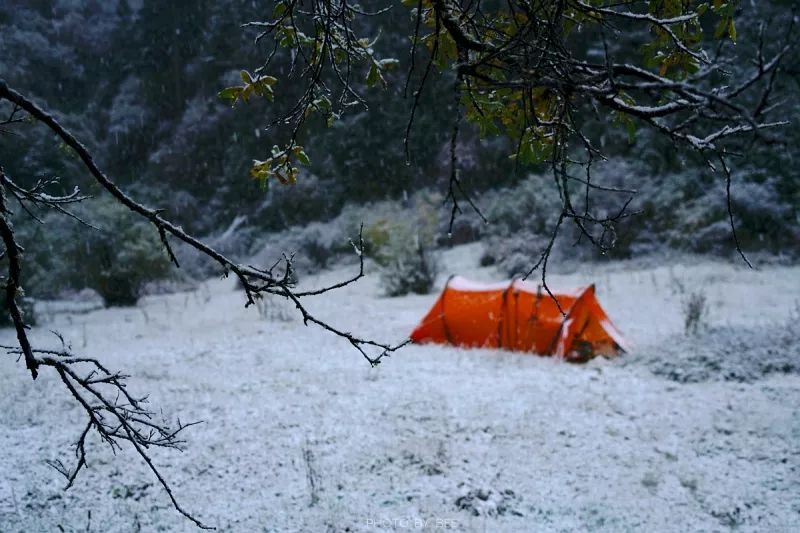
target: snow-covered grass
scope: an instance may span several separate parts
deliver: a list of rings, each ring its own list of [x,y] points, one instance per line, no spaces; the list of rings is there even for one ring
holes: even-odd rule
[[[553,268],[547,280],[556,289],[596,282],[599,299],[635,349],[617,360],[596,360],[582,366],[524,354],[434,346],[409,346],[373,369],[345,343],[297,320],[266,320],[254,309],[245,310],[231,280],[211,281],[195,292],[147,297],[137,308],[54,314],[33,333],[38,342],[54,343],[50,328],[62,332],[76,351],[101,358],[107,366],[131,373],[130,390],[150,394],[152,404],[187,421],[207,421],[189,430],[185,454],[152,452],[184,506],[222,531],[362,531],[448,528],[454,531],[725,531],[796,531],[800,526],[800,389],[798,335],[785,335],[800,296],[800,267],[766,267],[755,272],[735,265],[688,258],[682,262],[645,264],[631,262],[583,265],[562,276]],[[91,531],[191,531],[195,528],[171,509],[162,490],[130,451],[115,456],[95,441],[90,450],[90,466],[67,493],[61,490],[64,480],[43,461],[70,458],[83,416],[48,371],[33,383],[21,364],[6,356],[0,362],[0,531]],[[437,295],[384,298],[375,274],[363,281],[310,303],[311,310],[351,331],[391,341],[406,337]],[[451,271],[482,280],[498,279],[495,271],[476,268],[480,249],[473,244],[446,252],[440,287]],[[689,339],[683,333],[682,302],[690,291],[703,289],[709,304],[708,329]],[[302,281],[316,286],[349,273],[342,268]],[[13,332],[4,330],[0,340],[13,343]]]

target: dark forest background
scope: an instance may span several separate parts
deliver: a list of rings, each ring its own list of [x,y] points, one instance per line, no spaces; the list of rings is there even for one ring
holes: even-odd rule
[[[448,144],[453,113],[449,73],[434,77],[426,88],[411,139],[411,162],[407,164],[402,141],[412,100],[403,97],[411,23],[408,10],[399,5],[383,17],[368,21],[364,34],[381,34],[377,46],[383,57],[397,57],[402,63],[390,76],[388,89],[365,89],[370,109],[355,108],[332,128],[312,127],[301,140],[312,160],[294,187],[270,184],[264,189],[248,175],[252,160],[262,158],[287,135],[279,128],[267,131],[264,125],[292,99],[292,81],[284,79],[290,59],[279,55],[273,75],[282,80],[275,103],[259,99],[232,108],[216,94],[239,79],[239,70],[259,67],[272,43],[254,44],[255,32],[241,27],[244,22],[263,19],[269,3],[249,0],[95,0],[6,0],[0,4],[0,77],[50,110],[84,142],[110,176],[144,203],[163,209],[190,231],[214,239],[238,235],[236,254],[256,256],[265,245],[294,246],[322,267],[341,246],[343,212],[347,221],[396,206],[399,211],[424,203],[436,206],[445,191],[449,169]],[[631,139],[625,128],[601,117],[592,128],[613,160],[596,168],[597,181],[636,188],[639,192],[632,205],[642,213],[613,227],[617,246],[611,255],[619,258],[665,250],[731,255],[735,251],[727,216],[724,178],[696,157],[684,157],[670,143],[641,128]],[[466,182],[491,220],[487,226],[469,211],[459,218],[452,238],[446,235],[447,207],[438,208],[434,241],[438,246],[479,238],[487,244],[486,262],[496,261],[510,272],[537,255],[536,245],[547,232],[558,207],[552,201],[555,191],[544,168],[517,168],[509,157],[513,149],[502,139],[482,139],[468,128],[459,147]],[[797,173],[800,113],[797,52],[788,57],[777,83],[786,119],[793,122],[758,145],[742,139],[735,162],[733,204],[742,247],[749,253],[791,258],[800,254],[800,177]],[[24,235],[42,245],[29,254],[29,289],[35,296],[88,284],[84,252],[103,255],[102,238],[82,238],[78,249],[67,235],[80,230],[70,221],[44,226],[18,216]],[[0,136],[0,159],[7,173],[23,184],[45,177],[60,176],[65,190],[77,185],[87,192],[99,194],[73,156],[40,126],[29,125]],[[738,18],[739,40],[734,53],[753,57],[759,24],[769,24],[768,37],[778,36],[792,2],[743,2]],[[80,211],[87,219],[126,228],[124,216],[100,200]],[[107,257],[108,263],[128,262],[124,277],[139,269],[163,269],[158,259],[132,255]],[[130,242],[159,244],[144,232],[133,231]],[[594,200],[611,211],[620,199],[600,197]],[[635,46],[634,36],[620,36],[614,47]],[[577,46],[597,46],[590,33]],[[78,271],[77,277],[57,273]]]

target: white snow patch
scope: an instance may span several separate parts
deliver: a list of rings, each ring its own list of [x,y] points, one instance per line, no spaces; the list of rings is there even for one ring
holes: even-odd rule
[[[492,292],[500,290],[506,290],[510,288],[517,291],[523,291],[532,294],[546,294],[546,291],[538,284],[529,281],[516,278],[512,280],[496,282],[485,282],[469,279],[465,277],[456,275],[451,278],[447,283],[447,287],[460,292]],[[575,297],[580,296],[586,289],[586,287],[573,288],[569,289],[556,289],[550,286],[550,289],[554,294]]]
[[[232,280],[208,282],[198,292],[148,297],[136,308],[102,310],[80,314],[58,313],[32,332],[37,346],[57,345],[49,329],[61,331],[77,352],[100,358],[106,366],[131,374],[130,392],[149,393],[152,404],[172,416],[207,422],[188,430],[185,454],[153,450],[155,462],[172,482],[176,497],[189,510],[223,531],[374,531],[379,520],[455,520],[453,531],[712,531],[738,527],[737,531],[790,531],[800,526],[798,437],[800,433],[800,377],[795,373],[758,375],[748,383],[712,379],[697,383],[680,383],[651,372],[652,364],[673,356],[669,349],[691,352],[699,341],[683,340],[680,284],[701,283],[709,298],[712,331],[768,332],[785,323],[800,292],[800,267],[767,267],[757,271],[700,259],[689,264],[635,268],[629,263],[586,264],[570,275],[548,275],[549,285],[572,287],[596,283],[598,299],[636,349],[620,358],[573,366],[558,359],[486,349],[465,350],[434,345],[408,346],[373,369],[346,343],[300,321],[264,321],[253,308],[246,310]],[[68,492],[44,459],[73,459],[72,445],[85,419],[54,376],[45,369],[35,383],[15,357],[0,357],[0,528],[4,531],[84,531],[91,510],[93,531],[197,531],[171,508],[161,488],[128,449],[115,456],[92,439],[88,467]],[[374,275],[361,282],[307,303],[312,312],[346,330],[391,342],[405,338],[439,295],[385,298]],[[478,268],[479,247],[465,245],[444,254],[445,270],[480,280],[498,279],[495,270]],[[302,280],[306,289],[351,275],[351,270],[339,270]],[[2,330],[0,342],[15,343],[13,331]],[[317,500],[312,500],[309,478],[314,478]],[[797,348],[786,339],[787,358]],[[756,338],[741,350],[764,344]]]

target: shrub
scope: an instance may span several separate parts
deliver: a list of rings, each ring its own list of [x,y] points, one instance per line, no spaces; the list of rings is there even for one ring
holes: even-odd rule
[[[496,258],[490,250],[484,249],[479,259],[479,266],[484,267],[492,266],[496,264]]]
[[[242,262],[249,259],[250,251],[256,236],[256,231],[254,227],[248,224],[249,220],[247,216],[237,215],[224,230],[205,236],[202,240],[215,249],[237,262]],[[176,255],[181,268],[173,272],[175,276],[180,278],[184,286],[191,286],[198,280],[219,275],[219,264],[189,245],[180,241],[172,241],[173,251]]]
[[[381,250],[385,250],[390,241],[391,235],[391,227],[387,220],[383,219],[375,222],[365,227],[363,231],[363,237],[366,254],[371,257],[375,257],[376,261],[380,262]]]
[[[66,223],[61,219],[48,218],[39,235],[45,255],[27,257],[26,270],[31,274],[27,285],[34,294],[53,296],[64,290],[90,288],[98,292],[107,306],[135,304],[148,282],[165,279],[170,272],[170,263],[155,229],[146,222],[136,220],[125,207],[109,200],[85,202],[74,210],[77,217],[93,225],[94,229],[72,221]]]
[[[708,307],[706,294],[701,290],[690,293],[683,301],[684,323],[685,333],[693,335],[699,333],[700,330],[704,328],[707,320]]]
[[[428,206],[422,205],[410,217],[407,212],[405,218],[392,221],[379,221],[379,230],[371,230],[368,234],[382,237],[372,243],[374,260],[381,266],[381,281],[387,296],[401,296],[409,293],[426,294],[431,291],[438,272],[438,262],[433,249],[436,231],[437,219],[431,212]]]
[[[526,274],[540,258],[548,243],[548,237],[535,234],[524,233],[519,235],[503,237],[492,237],[485,241],[485,247],[481,261],[482,266],[496,264],[497,269],[509,278]]]
[[[422,240],[423,246],[427,249],[434,246],[437,229],[441,224],[442,213],[440,196],[426,191],[418,191],[403,203],[384,201],[360,205],[351,204],[344,207],[338,216],[325,222],[313,222],[305,226],[293,226],[277,233],[264,234],[253,243],[249,261],[262,266],[270,265],[280,258],[282,253],[293,255],[294,268],[301,273],[315,272],[320,269],[329,267],[340,259],[353,258],[353,242],[357,242],[362,225],[365,256],[374,259],[381,267],[386,261],[384,251],[397,246],[395,234],[399,227],[413,225]],[[407,228],[401,232],[410,233]]]
[[[116,203],[99,203],[91,214],[100,231],[92,231],[82,227],[82,237],[74,240],[68,252],[77,268],[76,273],[78,278],[75,285],[88,287],[97,291],[107,306],[135,305],[146,283],[168,277],[170,269],[169,260],[154,228],[145,222],[133,221],[127,209]]]
[[[381,282],[388,296],[401,296],[409,293],[426,294],[430,292],[433,287],[438,271],[438,263],[432,250],[422,242],[418,235],[411,234],[392,239],[390,246],[384,252],[382,259],[383,266],[381,274]]]
[[[319,223],[311,223],[299,233],[296,250],[302,258],[306,259],[310,264],[310,266],[313,270],[326,268],[343,245],[348,242],[347,237],[341,233],[340,228],[335,225],[327,225]]]
[[[349,241],[350,236],[344,235],[339,226],[333,221],[326,224],[316,222],[304,227],[296,226],[282,232],[267,235],[260,240],[256,247],[257,252],[251,260],[263,266],[273,264],[281,259],[284,254],[292,257],[292,261],[295,272],[309,273],[328,267],[337,257],[345,251],[352,251]]]
[[[485,229],[486,237],[483,241],[484,249],[480,265],[485,266],[496,264],[499,271],[510,277],[526,273],[536,262],[545,248],[552,232],[552,226],[558,218],[559,199],[557,191],[546,178],[539,176],[532,176],[512,188],[505,188],[486,195],[484,199],[484,211],[489,221]]]
[[[259,315],[263,320],[270,321],[288,322],[292,320],[293,315],[292,311],[292,307],[288,301],[279,296],[266,294],[255,300],[255,304],[258,311]]]
[[[506,237],[522,233],[547,234],[551,231],[551,227],[557,218],[560,204],[558,192],[552,184],[549,178],[542,176],[531,176],[514,187],[501,189],[492,194],[487,194],[484,202],[486,206],[484,211],[489,221],[487,230],[490,235]]]

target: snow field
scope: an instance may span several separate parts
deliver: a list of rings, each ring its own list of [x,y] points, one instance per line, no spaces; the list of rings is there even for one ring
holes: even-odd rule
[[[50,328],[62,332],[76,350],[130,374],[130,391],[150,394],[151,403],[170,417],[207,422],[188,430],[185,453],[152,452],[183,506],[222,531],[383,531],[387,530],[538,531],[794,531],[800,527],[800,450],[800,388],[798,343],[773,335],[786,325],[800,298],[800,267],[766,267],[756,272],[728,264],[692,259],[680,264],[611,263],[583,266],[566,275],[549,274],[548,281],[555,289],[596,283],[600,302],[635,349],[618,360],[596,360],[581,366],[524,354],[434,346],[408,346],[373,369],[347,344],[289,314],[291,320],[265,320],[255,309],[246,309],[231,280],[209,281],[197,292],[146,297],[137,308],[101,310],[79,314],[55,313],[33,333],[37,342],[54,344]],[[89,467],[65,493],[62,479],[43,460],[69,457],[84,420],[56,379],[46,371],[34,384],[21,364],[8,357],[0,359],[0,532],[85,531],[152,531],[193,531],[193,526],[173,511],[153,478],[129,451],[116,457],[92,440]],[[382,298],[375,274],[363,281],[309,303],[310,310],[354,332],[392,342],[404,338],[438,295]],[[708,332],[688,341],[683,334],[682,301],[686,294],[703,289],[709,302]],[[466,245],[445,253],[442,281],[452,271],[484,282],[498,279],[493,270],[476,268],[479,249]],[[771,356],[758,348],[766,345],[790,365],[729,375],[723,363],[742,345],[734,371],[754,358]],[[346,276],[350,271],[345,267],[303,281],[308,287]],[[662,372],[664,360],[678,360],[691,379]],[[739,343],[737,332],[766,337]],[[13,343],[13,332],[4,330],[1,341]],[[703,342],[723,348],[692,349]]]

